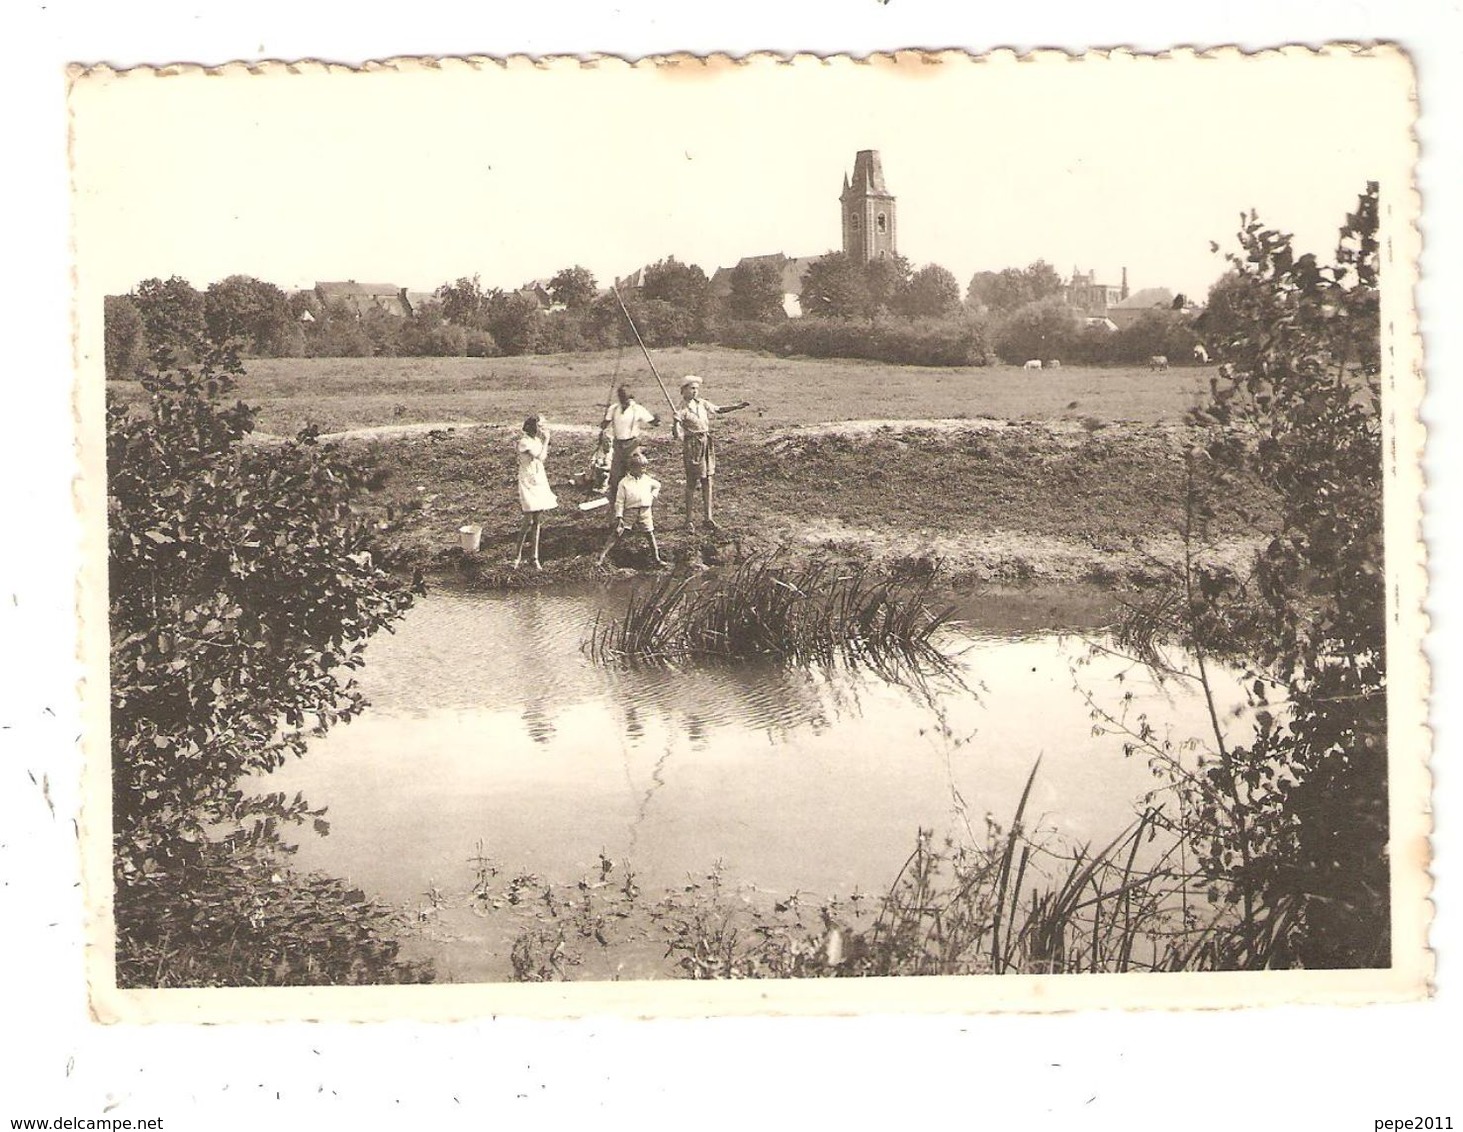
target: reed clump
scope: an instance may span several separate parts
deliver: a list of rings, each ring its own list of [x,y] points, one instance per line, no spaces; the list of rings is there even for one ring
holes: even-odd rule
[[[863,566],[819,564],[785,565],[776,553],[751,558],[730,572],[709,577],[684,574],[667,575],[635,593],[619,618],[597,619],[587,648],[597,662],[713,659],[731,661],[768,659],[801,664],[863,662],[880,668],[907,661],[943,661],[934,639],[952,612],[932,608],[933,574],[917,580],[897,579]]]

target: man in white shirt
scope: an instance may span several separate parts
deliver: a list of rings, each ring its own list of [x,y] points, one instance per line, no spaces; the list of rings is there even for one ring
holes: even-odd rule
[[[613,501],[620,481],[626,476],[628,456],[639,446],[641,426],[658,424],[658,418],[638,403],[626,386],[622,384],[616,390],[617,401],[607,408],[601,428],[601,433],[609,433],[614,443],[606,495]]]

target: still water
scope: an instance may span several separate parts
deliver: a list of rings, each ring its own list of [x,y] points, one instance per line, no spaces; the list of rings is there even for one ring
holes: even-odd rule
[[[1112,709],[1130,692],[1129,718],[1143,712],[1176,740],[1206,737],[1207,717],[1195,689],[1186,681],[1157,682],[1144,667],[1102,653],[1101,612],[1081,593],[988,595],[969,599],[943,642],[960,680],[939,680],[923,691],[891,684],[873,673],[756,667],[625,669],[593,665],[581,648],[600,609],[623,602],[622,591],[479,593],[433,592],[393,633],[372,641],[360,680],[373,704],[364,716],[315,742],[307,755],[258,783],[328,806],[329,836],[303,836],[297,864],[331,873],[391,901],[413,901],[432,886],[463,887],[477,843],[505,867],[568,883],[597,868],[600,854],[631,863],[643,888],[676,884],[721,862],[730,878],[775,892],[847,893],[885,888],[913,846],[917,828],[983,835],[985,814],[1008,824],[1032,766],[1042,760],[1026,815],[1048,834],[1074,841],[1107,841],[1131,820],[1142,795],[1159,784],[1141,757],[1125,757],[1120,736],[1096,733],[1089,698]]]

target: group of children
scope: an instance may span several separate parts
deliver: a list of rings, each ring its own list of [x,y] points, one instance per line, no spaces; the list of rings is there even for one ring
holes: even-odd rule
[[[670,565],[661,555],[653,521],[653,508],[662,484],[648,473],[649,460],[640,444],[640,428],[657,424],[659,418],[638,404],[626,386],[620,385],[602,420],[600,438],[589,467],[592,489],[607,496],[613,503],[614,526],[595,564],[600,566],[625,533],[645,532],[657,568]],[[710,530],[719,529],[713,517],[713,479],[716,469],[715,446],[709,423],[713,415],[746,407],[746,402],[721,408],[700,398],[701,378],[688,374],[681,382],[682,405],[675,412],[671,436],[682,438],[685,479],[686,530],[696,530],[693,510],[698,486],[702,493],[704,522]],[[519,472],[519,496],[524,518],[514,568],[521,567],[526,545],[532,536],[532,564],[540,570],[539,545],[542,517],[559,503],[547,480],[548,431],[539,415],[528,417],[517,445]]]

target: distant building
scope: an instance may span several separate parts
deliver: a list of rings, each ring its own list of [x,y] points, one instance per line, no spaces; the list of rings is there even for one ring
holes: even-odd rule
[[[860,264],[897,255],[896,197],[888,191],[878,150],[865,150],[856,152],[853,174],[844,174],[840,202],[840,221],[844,253]],[[801,302],[803,281],[808,268],[822,256],[791,257],[778,253],[741,258],[736,265],[767,263],[775,267],[780,275],[783,308],[788,317],[799,317],[804,313]],[[712,274],[709,290],[714,297],[724,299],[730,295],[732,267],[722,267]]]
[[[566,309],[564,305],[555,301],[549,288],[549,279],[535,279],[523,285],[516,293],[534,303],[541,310],[547,312],[558,312]]]
[[[614,281],[614,287],[623,296],[631,292],[636,292],[643,289],[649,266],[645,266],[637,269],[624,277],[616,277]]]
[[[410,313],[415,314],[422,309],[424,305],[438,301],[435,292],[426,292],[406,290],[405,295],[406,304]]]
[[[732,289],[731,277],[736,268],[746,265],[770,264],[779,272],[783,310],[788,317],[800,317],[803,313],[800,299],[804,275],[808,269],[819,257],[788,257],[780,253],[775,254],[745,257],[733,268],[719,268],[712,276],[709,289],[712,296],[718,299],[725,299],[730,296]]]
[[[1075,266],[1065,292],[1066,302],[1078,315],[1086,319],[1106,319],[1109,311],[1128,298],[1127,268],[1123,268],[1121,286],[1116,286],[1097,282],[1095,271],[1080,272]]]
[[[317,282],[314,289],[322,305],[328,308],[332,304],[343,304],[359,318],[375,311],[406,318],[411,312],[406,290],[393,285],[381,284],[360,284],[353,280],[341,282]]]
[[[845,174],[840,200],[842,217],[843,251],[859,264],[897,255],[896,199],[886,188],[879,152],[872,150],[857,152],[852,178]]]
[[[1161,287],[1143,289],[1133,293],[1107,312],[1107,316],[1121,329],[1125,329],[1135,323],[1145,314],[1152,311],[1172,311],[1175,297],[1172,291]]]

